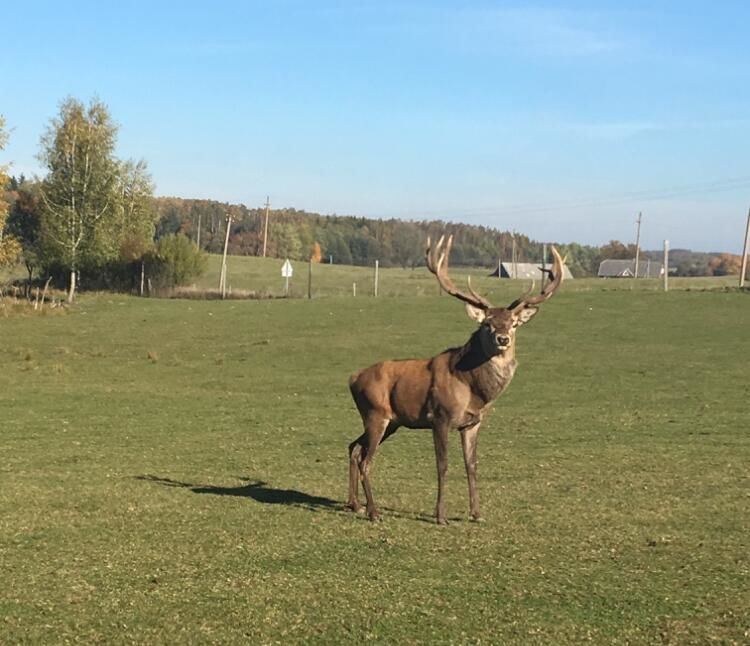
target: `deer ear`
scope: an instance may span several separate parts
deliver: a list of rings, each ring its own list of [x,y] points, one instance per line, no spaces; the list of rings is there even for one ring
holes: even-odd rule
[[[486,310],[482,309],[469,304],[470,303],[465,303],[465,310],[467,314],[470,318],[478,323],[482,323],[486,317]]]
[[[534,307],[527,307],[520,311],[518,315],[516,324],[519,326],[529,321],[538,312],[538,308]]]

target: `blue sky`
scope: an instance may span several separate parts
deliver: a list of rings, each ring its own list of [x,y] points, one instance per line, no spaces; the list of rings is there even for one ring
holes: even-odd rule
[[[600,244],[614,238],[633,241],[638,210],[643,212],[642,245],[658,249],[666,237],[673,247],[740,252],[750,195],[750,2],[493,2],[284,0],[236,2],[30,2],[4,6],[2,38],[7,63],[0,98],[0,111],[13,131],[0,161],[13,163],[12,173],[43,174],[36,159],[40,137],[64,97],[103,99],[120,125],[118,155],[147,161],[159,195],[208,198],[259,206],[269,194],[272,204],[327,213],[462,221],[523,232],[538,240]]]

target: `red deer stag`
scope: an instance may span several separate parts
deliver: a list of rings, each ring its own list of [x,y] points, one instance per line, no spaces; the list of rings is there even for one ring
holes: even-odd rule
[[[437,464],[438,486],[435,515],[438,524],[447,524],[444,495],[449,430],[460,431],[468,483],[470,516],[473,521],[481,521],[477,484],[477,437],[482,420],[496,398],[507,388],[516,370],[515,347],[515,330],[531,319],[538,311],[536,306],[550,298],[557,290],[563,278],[563,260],[553,246],[554,263],[548,283],[539,295],[531,296],[533,286],[507,307],[496,308],[468,285],[469,294],[458,290],[448,275],[448,258],[452,243],[452,236],[444,243],[444,235],[433,248],[427,239],[426,266],[434,274],[443,290],[464,302],[468,316],[480,325],[465,345],[447,350],[429,359],[385,360],[352,375],[349,382],[351,392],[363,422],[364,432],[349,445],[349,508],[358,513],[362,508],[358,499],[359,480],[363,485],[369,520],[380,520],[380,514],[373,497],[370,474],[377,447],[400,427],[432,430]]]

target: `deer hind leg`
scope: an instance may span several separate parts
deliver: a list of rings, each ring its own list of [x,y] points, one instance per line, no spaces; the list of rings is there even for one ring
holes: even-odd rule
[[[366,433],[361,435],[349,445],[349,491],[347,507],[356,513],[360,512],[362,508],[358,498],[359,494],[359,474],[360,470],[359,465],[362,458],[362,454],[366,440]]]
[[[479,499],[477,487],[477,441],[480,424],[479,423],[461,431],[461,438],[468,483],[470,515],[471,520],[478,522],[482,522],[480,511]]]
[[[347,507],[357,513],[361,511],[362,507],[359,502],[358,498],[359,494],[360,468],[360,464],[367,454],[368,440],[368,433],[364,433],[349,445],[349,495]],[[399,426],[398,424],[391,422],[387,424],[385,432],[380,438],[378,444],[382,444],[385,440],[398,430]]]
[[[353,510],[358,506],[357,495],[357,484],[355,480],[355,466],[357,467],[366,499],[367,513],[370,520],[379,520],[381,516],[375,504],[369,477],[376,451],[379,444],[389,435],[395,432],[395,428],[391,425],[389,420],[379,415],[369,415],[364,421],[364,432],[350,447],[350,501],[349,505]],[[389,429],[393,429],[386,434]]]

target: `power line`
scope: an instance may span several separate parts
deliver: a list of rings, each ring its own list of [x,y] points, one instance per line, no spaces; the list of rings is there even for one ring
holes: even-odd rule
[[[746,189],[750,189],[750,176],[718,180],[697,184],[677,186],[665,188],[640,190],[600,197],[532,204],[518,204],[506,206],[480,207],[467,210],[459,210],[444,209],[432,211],[419,210],[411,212],[422,217],[436,217],[440,215],[456,217],[482,217],[518,215],[610,206],[696,195]],[[401,217],[407,212],[400,212]]]

